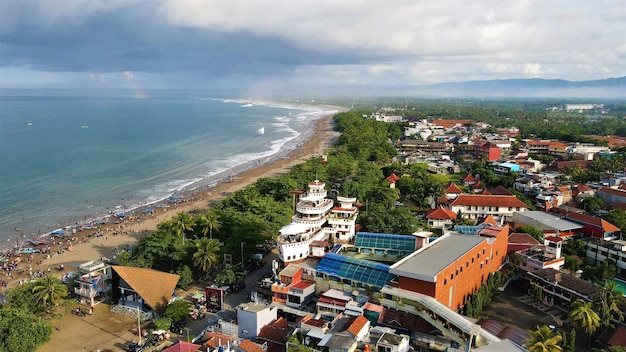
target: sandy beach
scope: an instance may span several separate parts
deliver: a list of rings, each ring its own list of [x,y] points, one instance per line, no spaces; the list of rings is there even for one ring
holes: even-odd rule
[[[166,207],[155,207],[155,213],[137,212],[132,216],[105,224],[96,229],[79,231],[69,237],[38,246],[45,253],[21,254],[19,261],[10,271],[0,270],[0,283],[4,282],[9,285],[40,277],[50,272],[61,274],[71,271],[84,262],[112,257],[116,251],[137,242],[145,234],[155,230],[159,223],[170,218],[178,212],[199,212],[209,209],[211,204],[224,198],[233,192],[253,183],[259,178],[272,177],[287,173],[291,167],[311,158],[321,156],[321,152],[332,145],[339,134],[333,130],[332,114],[316,120],[313,131],[309,138],[287,156],[240,173],[226,182],[220,183],[211,188],[191,193],[180,203],[171,203]],[[0,262],[0,269],[4,265]]]

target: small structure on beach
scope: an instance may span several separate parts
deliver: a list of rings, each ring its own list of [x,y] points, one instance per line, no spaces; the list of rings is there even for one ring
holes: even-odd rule
[[[78,286],[74,287],[74,292],[78,297],[78,302],[91,308],[92,308],[97,304],[101,303],[108,299],[111,291],[111,266],[99,261],[89,261],[78,266],[79,274],[73,282]]]
[[[167,306],[172,300],[173,294],[179,279],[179,275],[159,271],[151,269],[120,266],[112,266],[112,290],[111,297],[112,305],[116,305],[119,307],[116,311],[123,312],[129,310],[133,312],[141,311],[144,312],[154,311],[160,314],[164,312]]]

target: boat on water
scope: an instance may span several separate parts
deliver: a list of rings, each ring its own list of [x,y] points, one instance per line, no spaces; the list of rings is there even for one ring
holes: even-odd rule
[[[347,244],[354,238],[358,210],[356,198],[337,197],[337,207],[332,199],[327,198],[328,194],[325,188],[325,183],[318,180],[309,183],[308,191],[298,190],[291,191],[293,195],[299,197],[295,209],[295,215],[291,218],[291,223],[281,228],[277,237],[277,244],[280,259],[285,265],[302,261],[309,257],[320,257],[324,255],[326,249],[336,244]]]
[[[28,120],[30,121],[27,121],[27,126],[32,126],[32,124],[33,126],[32,121]]]
[[[257,134],[263,135],[265,132],[265,127],[261,127],[261,128],[257,130]]]

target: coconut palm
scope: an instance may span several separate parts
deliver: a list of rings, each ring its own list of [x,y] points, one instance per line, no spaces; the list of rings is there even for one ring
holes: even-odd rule
[[[48,275],[37,281],[32,289],[33,298],[38,306],[46,307],[49,303],[54,306],[61,299],[67,296],[67,286],[61,282],[59,278],[51,275]]]
[[[218,263],[219,259],[218,253],[222,244],[216,239],[211,239],[203,238],[195,241],[196,252],[192,255],[194,266],[201,269],[205,272],[214,265]]]
[[[219,230],[222,224],[219,220],[219,216],[214,212],[209,210],[205,213],[200,215],[198,219],[198,223],[201,227],[203,235],[206,237],[206,234],[209,233],[211,240],[213,231],[219,232]]]
[[[615,319],[620,321],[624,321],[624,316],[618,305],[623,299],[622,293],[618,290],[615,282],[607,280],[602,291],[597,298],[594,306],[599,314],[602,326],[612,326],[611,319]]]
[[[183,244],[184,245],[185,236],[185,232],[193,230],[194,223],[192,216],[181,211],[175,215],[172,219],[172,229],[177,236],[181,236]]]
[[[571,304],[570,311],[568,317],[574,326],[585,331],[588,334],[593,334],[600,325],[601,321],[599,316],[593,309],[592,302],[585,302],[581,300],[577,300]]]
[[[561,352],[563,348],[559,346],[559,342],[563,339],[561,335],[552,331],[546,324],[541,326],[536,326],[537,329],[533,331],[528,329],[529,338],[524,341],[529,352]]]

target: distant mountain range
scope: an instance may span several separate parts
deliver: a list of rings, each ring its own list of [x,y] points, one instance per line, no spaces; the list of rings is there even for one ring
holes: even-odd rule
[[[427,96],[440,96],[497,97],[581,97],[626,98],[626,76],[622,77],[599,80],[579,81],[570,81],[558,79],[506,79],[444,83],[414,87],[410,90],[415,94]]]

